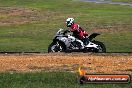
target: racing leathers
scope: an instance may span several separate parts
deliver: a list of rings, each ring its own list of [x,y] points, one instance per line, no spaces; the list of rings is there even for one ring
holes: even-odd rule
[[[78,24],[74,23],[73,23],[70,28],[71,32],[73,32],[73,36],[78,39],[82,41],[84,44],[85,45],[89,44],[88,43],[88,39],[85,37],[88,36],[88,33],[79,26]]]

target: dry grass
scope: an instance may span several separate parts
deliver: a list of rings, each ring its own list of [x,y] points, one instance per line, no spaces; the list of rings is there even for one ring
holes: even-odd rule
[[[65,54],[67,55],[62,54],[56,55],[58,54],[52,54],[54,55],[48,54],[36,55],[32,55],[28,54],[30,55],[1,55],[0,58],[0,71],[3,72],[8,72],[12,71],[21,72],[26,72],[33,71],[31,72],[38,71],[69,71],[76,72],[79,66],[82,66],[87,68],[88,69],[87,72],[90,73],[105,73],[110,74],[108,73],[119,74],[132,74],[132,71],[129,69],[132,69],[132,56],[130,55],[94,55],[83,54],[79,56],[80,55],[74,54]]]

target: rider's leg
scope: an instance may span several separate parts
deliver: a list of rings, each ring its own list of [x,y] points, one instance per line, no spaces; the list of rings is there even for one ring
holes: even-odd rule
[[[82,41],[84,44],[84,45],[88,45],[89,43],[89,39],[87,38],[83,38]]]

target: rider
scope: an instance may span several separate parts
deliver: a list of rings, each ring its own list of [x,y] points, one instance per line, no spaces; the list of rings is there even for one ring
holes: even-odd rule
[[[78,24],[74,23],[74,19],[72,18],[68,18],[67,20],[66,18],[66,23],[67,27],[70,27],[70,31],[73,32],[73,36],[74,36],[80,40],[85,44],[83,45],[87,45],[88,43],[88,39],[85,37],[88,36],[88,33],[81,28]]]

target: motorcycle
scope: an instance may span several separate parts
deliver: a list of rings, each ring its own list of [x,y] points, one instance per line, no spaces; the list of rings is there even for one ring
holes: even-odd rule
[[[93,40],[96,36],[101,35],[97,33],[94,33],[86,37],[85,39],[87,39],[88,44],[84,44],[83,41],[79,40],[80,39],[75,38],[69,30],[65,30],[64,32],[64,29],[59,29],[59,31],[58,31],[53,39],[53,42],[49,45],[48,50],[49,54],[51,52],[92,52],[99,53],[97,52],[101,53],[105,53],[106,52],[106,48],[104,44],[102,42]]]

